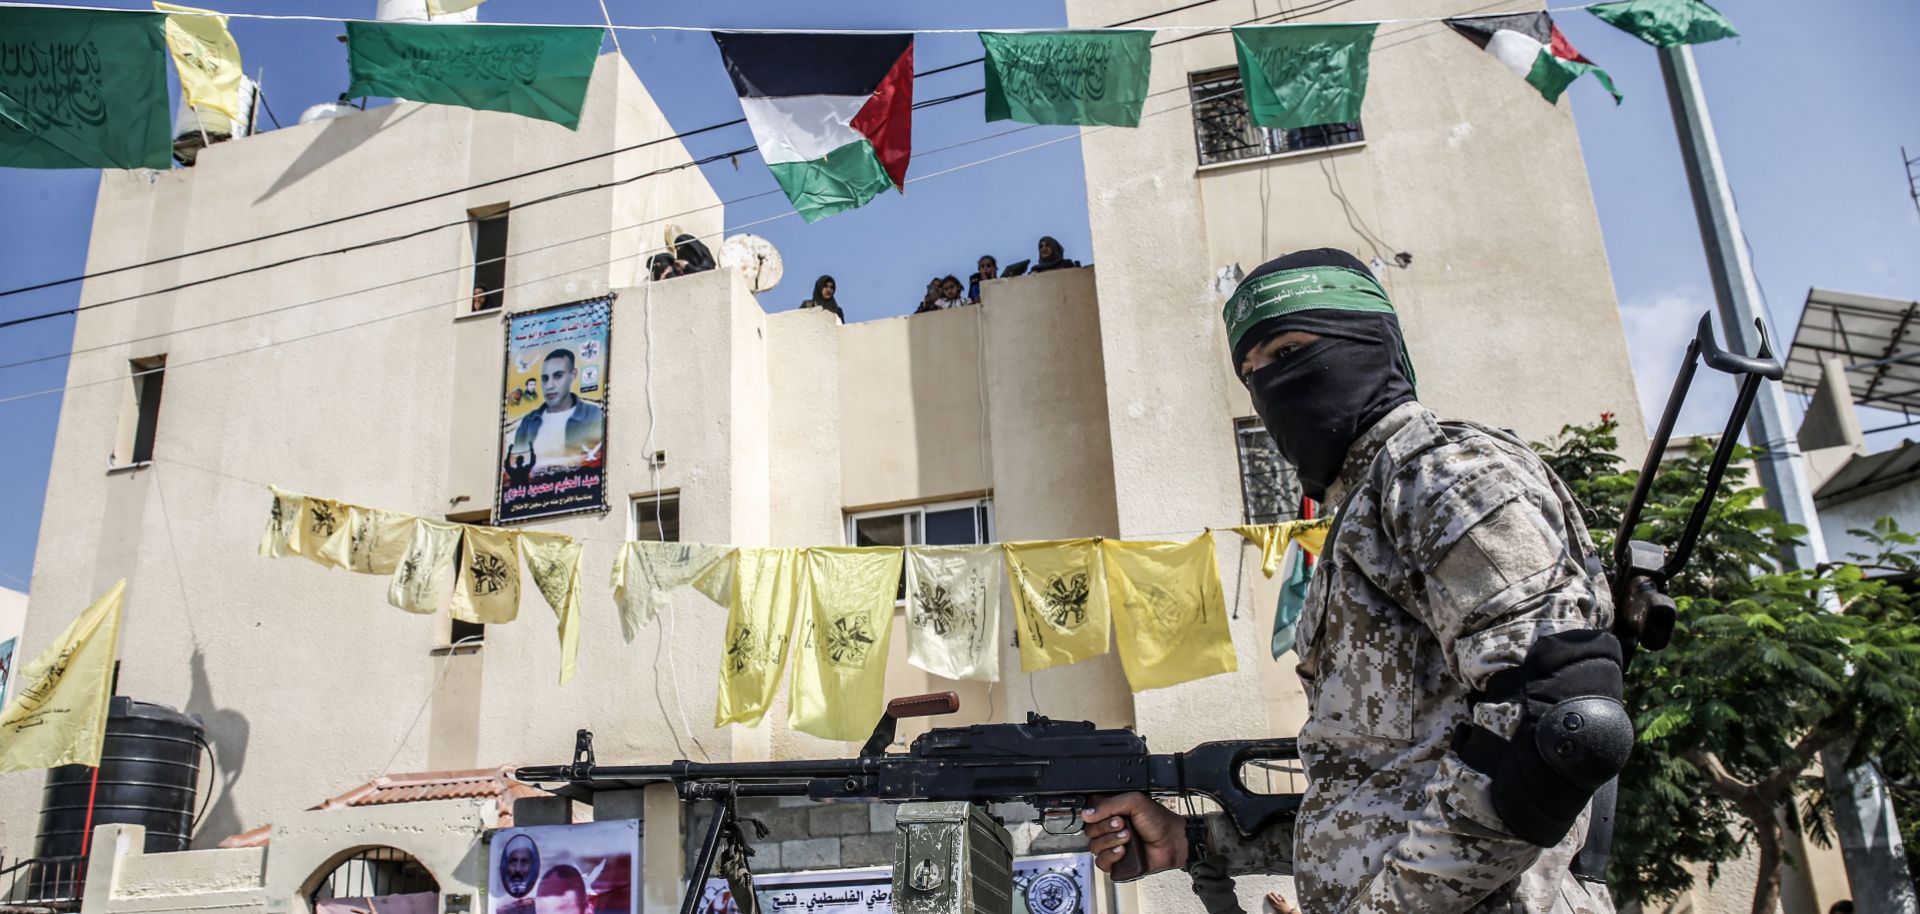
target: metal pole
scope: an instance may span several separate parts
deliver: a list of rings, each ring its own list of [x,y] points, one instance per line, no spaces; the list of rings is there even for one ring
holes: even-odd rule
[[[1759,346],[1753,319],[1767,319],[1761,297],[1691,50],[1683,45],[1658,51],[1722,323],[1731,347],[1751,355]],[[1830,763],[1825,770],[1853,898],[1866,899],[1874,911],[1916,914],[1915,898],[1891,804],[1876,772],[1867,766],[1849,771]],[[1780,556],[1789,568],[1813,568],[1826,560],[1826,551],[1805,471],[1787,424],[1787,399],[1782,385],[1763,384],[1746,425],[1750,443],[1768,448],[1756,464],[1769,506],[1808,531],[1804,542]]]

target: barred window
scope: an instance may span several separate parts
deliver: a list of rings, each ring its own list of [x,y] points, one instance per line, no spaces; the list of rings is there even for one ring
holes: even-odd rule
[[[1295,129],[1256,127],[1251,118],[1238,67],[1226,67],[1190,74],[1190,87],[1198,160],[1201,165],[1220,163],[1357,142],[1364,138],[1360,121]]]
[[[1295,469],[1283,458],[1259,418],[1236,419],[1236,431],[1246,523],[1255,524],[1274,523],[1298,519],[1303,493]]]

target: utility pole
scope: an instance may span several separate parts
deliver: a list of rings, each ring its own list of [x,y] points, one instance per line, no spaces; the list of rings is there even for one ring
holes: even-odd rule
[[[1760,342],[1753,321],[1764,318],[1762,300],[1690,47],[1683,45],[1658,51],[1722,323],[1731,348],[1751,356]],[[1875,911],[1916,914],[1915,897],[1891,803],[1878,774],[1869,765],[1848,771],[1841,766],[1845,752],[1824,754],[1823,763],[1853,898]],[[1807,530],[1806,541],[1780,557],[1789,567],[1814,568],[1827,558],[1808,480],[1787,423],[1787,399],[1782,385],[1763,383],[1746,424],[1749,441],[1767,451],[1755,461],[1769,507]],[[1773,343],[1783,349],[1791,343],[1772,333]]]

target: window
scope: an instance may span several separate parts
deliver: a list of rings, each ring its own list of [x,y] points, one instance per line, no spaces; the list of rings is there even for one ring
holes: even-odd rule
[[[1295,129],[1277,129],[1256,126],[1252,121],[1238,67],[1228,67],[1189,74],[1198,160],[1201,165],[1206,165],[1358,142],[1364,139],[1360,121]]]
[[[472,222],[474,262],[472,313],[501,308],[503,301],[505,284],[508,229],[508,213],[500,212],[495,215],[474,215]]]
[[[1236,430],[1245,516],[1249,524],[1275,523],[1299,518],[1302,497],[1302,488],[1294,468],[1285,461],[1258,418],[1236,419]]]
[[[164,381],[165,355],[148,357],[129,361],[129,386],[127,396],[123,403],[119,430],[111,461],[114,466],[132,466],[148,463],[152,460]]]
[[[463,643],[470,643],[477,644],[484,641],[485,633],[485,624],[475,623],[450,618],[449,645],[459,645]]]
[[[984,544],[992,541],[991,498],[848,514],[847,537],[850,546],[962,545]],[[903,566],[897,599],[905,600],[905,570]]]
[[[630,499],[629,526],[629,538],[633,540],[679,542],[681,538],[680,531],[680,504],[679,495],[677,491],[633,495]]]
[[[864,512],[848,515],[848,544],[856,546],[957,545],[983,544],[991,541],[991,499],[974,500]]]

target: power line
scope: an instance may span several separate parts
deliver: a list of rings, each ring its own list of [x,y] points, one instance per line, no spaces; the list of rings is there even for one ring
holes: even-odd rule
[[[312,259],[354,252],[418,237],[447,228],[465,226],[469,221],[462,219],[328,251],[313,252],[180,283],[165,288],[145,291],[112,299],[0,321],[0,330],[56,317],[74,315],[84,311],[177,291],[242,275],[264,271]],[[177,260],[197,254],[227,249],[256,241],[271,239],[315,227],[329,225],[427,200],[436,199],[459,191],[450,191],[415,200],[391,204],[361,213],[338,217],[309,225],[231,242],[193,252],[187,252],[138,264],[114,268],[67,279],[0,293],[0,297],[17,292],[46,288],[51,286]],[[707,164],[754,151],[758,146],[748,146],[625,178],[563,191],[508,207],[503,212],[534,206],[580,193],[586,193],[618,186],[693,166]],[[1319,0],[1301,8],[1249,19],[1234,25],[1246,25],[1277,18],[1287,20],[1348,5],[1356,0]],[[916,110],[954,101],[984,93],[984,88],[919,102],[912,107]],[[1160,47],[1215,33],[1224,27],[1208,27],[1211,31],[1201,32],[1158,43],[1153,47]],[[1188,6],[1136,18],[1129,22],[1190,8],[1215,0],[1201,0]],[[562,167],[570,163],[560,163],[514,177],[522,177]],[[572,161],[576,163],[620,152],[616,150],[611,153],[602,153]],[[509,177],[472,186],[479,187],[514,179]],[[650,145],[675,137],[667,137],[645,142],[639,145]],[[951,65],[958,66],[980,62],[984,57]],[[688,136],[711,128],[674,135]],[[51,356],[27,361],[41,361],[59,356]],[[768,195],[770,191],[743,199]],[[739,119],[718,127],[740,122],[745,119]],[[932,150],[921,154],[928,155],[942,150]],[[490,263],[499,257],[482,262]]]
[[[355,329],[458,305],[472,299],[470,294],[450,300],[439,300],[425,306],[376,316],[360,321],[198,358],[170,363],[166,366],[130,372],[126,375],[87,381],[2,397],[0,405],[105,384],[123,383],[128,379],[212,362]],[[1108,126],[1090,128],[909,179],[909,184],[930,180],[1110,129],[1118,129]],[[573,274],[643,257],[660,249],[649,249],[539,277],[484,290],[485,294],[546,282]],[[757,220],[723,228],[719,231],[696,237],[713,238],[798,215],[798,211],[788,211]],[[1185,109],[1193,104],[1191,99],[1160,110],[1144,114],[1142,119]],[[588,238],[601,237],[663,220],[651,220],[636,225],[594,234]],[[285,306],[275,311],[283,311],[320,303],[328,298]],[[417,276],[389,283],[388,287],[424,278]],[[1152,95],[1157,96],[1187,89],[1182,85]],[[329,298],[334,299],[361,293],[343,293]],[[1001,134],[1019,132],[1032,127],[1021,127]],[[954,146],[980,141],[976,138]],[[1335,0],[1342,3],[1356,0]]]
[[[745,123],[745,118],[741,117],[542,167],[445,191],[384,205],[363,211],[221,244],[140,262],[2,290],[0,298],[31,292],[227,250],[244,245],[279,238],[449,197],[649,147],[673,140],[681,140]],[[1189,10],[1219,0],[1198,0],[1184,5],[1151,13],[1118,23],[1114,27],[1134,24],[1155,17]],[[984,62],[984,56],[915,73],[917,79]],[[976,92],[953,96],[933,103],[943,103],[970,96]],[[310,19],[323,17],[285,17],[263,16],[259,18]],[[932,104],[915,104],[915,110]],[[18,5],[0,2],[0,7]],[[85,7],[53,7],[79,9]]]
[[[291,305],[125,340],[78,349],[71,349],[66,353],[30,358],[0,365],[0,370],[27,365],[158,338],[297,309],[451,273],[466,271],[465,264],[409,277],[346,293],[341,293]],[[318,257],[351,252],[417,237],[443,228],[467,225],[466,219],[326,252],[318,252],[179,284],[168,288],[126,296],[120,298],[0,323],[0,328],[65,314],[69,314],[171,292],[185,288]],[[664,222],[720,206],[726,206],[772,195],[781,191],[770,190],[617,228],[521,251],[521,256]],[[508,208],[523,208],[572,195],[627,183],[659,174],[740,154],[741,149],[675,165],[612,182],[564,191]],[[1346,5],[1356,0],[1320,0],[1305,7],[1251,18],[1239,24],[1253,23],[1284,16],[1289,18]],[[961,141],[921,152],[923,158],[965,146],[1032,129],[1035,125],[1028,125]],[[1181,91],[1187,87],[1178,86],[1148,94],[1150,98]],[[504,255],[475,262],[475,267],[508,259]],[[1161,43],[1171,44],[1201,35],[1191,35]],[[980,89],[962,95],[979,94]]]

